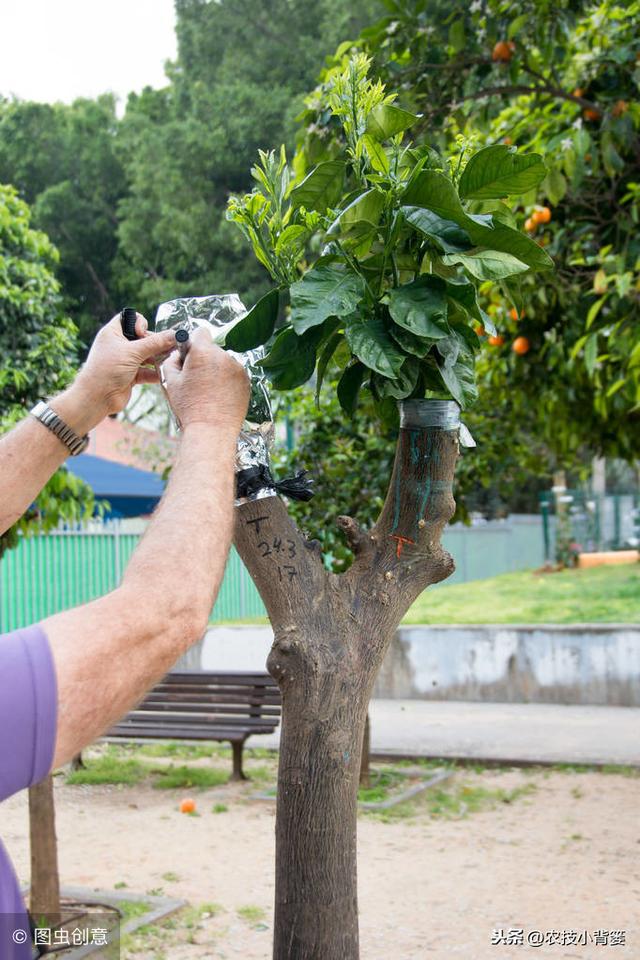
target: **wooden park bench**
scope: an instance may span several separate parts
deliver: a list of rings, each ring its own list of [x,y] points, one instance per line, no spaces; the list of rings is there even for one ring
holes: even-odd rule
[[[266,673],[250,673],[178,671],[169,674],[149,692],[138,706],[105,734],[106,738],[142,739],[231,741],[233,753],[232,781],[247,779],[242,768],[243,745],[250,735],[271,733],[278,727],[281,711],[281,698],[279,688],[271,676]]]

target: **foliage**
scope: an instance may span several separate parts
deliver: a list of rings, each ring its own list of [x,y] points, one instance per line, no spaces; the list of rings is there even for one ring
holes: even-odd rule
[[[342,372],[336,391],[343,410],[352,414],[362,385],[371,392],[377,412],[384,420],[394,413],[396,399],[451,396],[464,408],[475,399],[473,360],[480,343],[473,322],[492,327],[476,300],[477,281],[503,278],[550,268],[553,262],[538,245],[503,220],[501,198],[535,188],[547,172],[536,155],[520,155],[500,144],[470,155],[462,148],[450,163],[430,147],[404,142],[404,134],[419,118],[393,104],[396,96],[368,76],[369,60],[360,54],[331,72],[320,89],[318,109],[335,119],[339,128],[331,146],[308,172],[303,153],[296,158],[293,178],[282,146],[279,154],[260,152],[260,161],[251,171],[257,184],[252,193],[230,198],[228,215],[250,241],[255,254],[290,301],[290,313],[277,331],[277,305],[274,297],[270,324],[256,322],[256,310],[238,323],[237,334],[252,348],[264,343],[265,333],[275,334],[263,366],[276,389],[291,389],[307,381],[317,368],[317,390],[330,361]],[[309,248],[314,262],[309,268],[305,251]]]
[[[46,235],[30,228],[30,210],[12,187],[0,186],[0,336],[3,346],[0,362],[0,433],[5,432],[16,424],[38,399],[60,392],[70,383],[77,359],[77,331],[72,322],[61,313],[59,286],[51,270],[58,254]],[[51,480],[23,519],[0,538],[0,553],[15,545],[18,533],[56,527],[61,520],[74,521],[91,514],[93,502],[85,485],[66,471],[59,471]]]
[[[104,95],[95,100],[79,99],[72,105],[10,101],[0,102],[0,182],[11,182],[33,209],[34,224],[49,235],[61,254],[55,269],[62,285],[65,307],[72,313],[86,345],[91,342],[97,326],[116,311],[121,291],[114,270],[117,241],[117,205],[125,190],[125,176],[117,140],[117,125],[114,96]]]
[[[529,429],[548,471],[560,466],[577,466],[595,452],[631,459],[639,453],[640,377],[640,340],[637,316],[640,287],[639,205],[640,45],[637,29],[640,4],[591,3],[560,0],[551,8],[546,0],[529,0],[514,7],[495,0],[454,8],[437,0],[386,0],[387,16],[362,32],[355,44],[374,58],[376,71],[402,89],[403,105],[423,115],[419,125],[445,153],[463,137],[478,144],[513,145],[542,154],[550,171],[537,189],[501,211],[505,221],[528,224],[530,235],[553,256],[557,271],[508,282],[510,297],[489,281],[481,289],[481,306],[490,307],[505,346],[484,344],[477,367],[481,407],[499,412],[505,431]],[[313,157],[335,139],[332,122],[318,104],[323,85],[309,98],[301,139],[305,155]],[[515,355],[509,347],[516,336],[525,336],[531,344],[526,356]],[[344,51],[339,48],[322,81],[343,63]]]

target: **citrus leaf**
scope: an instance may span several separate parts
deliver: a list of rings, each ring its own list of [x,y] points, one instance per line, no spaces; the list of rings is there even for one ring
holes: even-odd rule
[[[468,253],[457,253],[445,255],[442,261],[447,265],[460,264],[473,276],[480,280],[499,280],[528,270],[529,266],[510,254],[494,250],[475,250]]]
[[[369,134],[365,134],[362,138],[363,143],[370,160],[372,168],[380,173],[387,174],[390,168],[389,160],[383,146]]]
[[[443,359],[437,358],[438,370],[445,384],[451,395],[464,410],[477,399],[477,390],[475,379],[473,363],[465,358],[459,359],[452,364]]]
[[[305,208],[323,213],[327,208],[335,205],[340,196],[344,179],[346,166],[344,162],[339,160],[328,160],[320,163],[309,173],[301,183],[294,187],[290,194],[290,200],[292,207],[304,206]]]
[[[385,328],[383,321],[377,316],[365,317],[359,314],[355,314],[347,322],[345,333],[347,341],[355,355],[369,368],[388,377],[395,377],[403,363],[405,357],[390,337]]]
[[[445,219],[429,209],[415,206],[403,206],[401,209],[406,221],[421,233],[437,243],[444,253],[451,253],[470,249],[473,245],[469,234],[461,227],[453,221]]]
[[[291,303],[291,322],[295,331],[300,334],[312,327],[319,325],[330,316],[342,317],[352,312],[364,296],[364,282],[361,276],[340,264],[330,263],[317,266],[307,272],[301,280],[293,284],[290,289]]]
[[[446,282],[440,278],[432,275],[422,275],[410,283],[391,289],[387,295],[389,313],[395,322],[417,336],[434,340],[448,335],[447,315]]]
[[[318,360],[315,397],[318,404],[321,389],[327,367],[335,351],[340,343],[343,339],[343,334],[338,332],[334,332],[326,343]]]
[[[225,339],[225,347],[239,353],[246,352],[264,344],[272,336],[278,315],[279,297],[278,288],[271,290],[261,298],[237,324],[230,330]]]
[[[389,104],[380,104],[372,110],[367,119],[366,126],[366,132],[379,141],[384,141],[409,128],[417,121],[418,117],[411,113]]]
[[[407,398],[415,390],[420,370],[420,363],[415,357],[407,357],[398,373],[394,379],[383,377],[376,373],[372,374],[372,383],[379,398],[392,398],[398,400]]]
[[[267,357],[259,362],[267,374],[275,389],[289,389],[299,386],[307,381],[314,373],[316,358],[316,350],[322,331],[318,329],[313,329],[299,337],[292,328],[288,327],[278,335]]]
[[[359,392],[366,372],[365,366],[357,360],[356,362],[345,368],[337,386],[337,394],[340,405],[345,412],[352,418],[356,409]]]
[[[547,169],[540,154],[518,154],[515,149],[503,144],[498,144],[483,148],[470,158],[459,181],[459,196],[464,199],[493,199],[522,194],[537,187],[544,179],[547,174]]]

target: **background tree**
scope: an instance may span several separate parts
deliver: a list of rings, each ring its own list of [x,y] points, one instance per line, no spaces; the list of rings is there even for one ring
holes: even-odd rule
[[[482,285],[481,304],[491,312],[498,328],[498,339],[484,338],[478,364],[479,402],[467,418],[473,433],[480,432],[489,410],[508,437],[519,437],[518,452],[534,451],[536,472],[548,475],[565,468],[582,475],[595,453],[632,459],[639,453],[640,340],[637,316],[640,281],[638,272],[639,86],[638,4],[559,2],[552,10],[540,0],[509,7],[498,0],[456,7],[438,2],[386,0],[387,16],[362,32],[356,46],[373,56],[377,71],[400,87],[403,105],[422,114],[421,126],[442,149],[449,149],[462,136],[472,143],[512,143],[543,153],[550,171],[540,187],[502,210],[504,220],[523,226],[553,257],[558,269],[539,278]],[[312,162],[334,151],[335,120],[317,108],[318,90],[309,97],[299,148],[304,162]],[[503,470],[503,455],[482,444],[475,462],[487,478]],[[345,52],[341,48],[320,79],[325,82],[341,64]]]
[[[105,94],[95,100],[81,99],[70,106],[11,101],[0,102],[0,182],[13,183],[22,198],[32,205],[34,224],[47,233],[60,251],[60,256],[52,265],[60,281],[66,310],[71,314],[87,347],[101,322],[116,311],[122,296],[121,284],[114,274],[114,260],[117,249],[117,204],[125,192],[126,183],[117,142],[117,123],[114,97]]]

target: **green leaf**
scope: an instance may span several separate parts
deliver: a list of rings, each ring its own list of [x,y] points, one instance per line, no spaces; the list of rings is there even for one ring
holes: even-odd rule
[[[438,370],[444,382],[452,397],[458,402],[462,409],[465,409],[477,399],[477,388],[475,383],[474,366],[468,358],[458,358],[453,364],[450,360],[451,353],[447,358],[437,358]]]
[[[291,322],[295,331],[300,334],[312,327],[319,325],[330,316],[342,317],[352,312],[364,296],[364,282],[361,276],[340,264],[330,263],[317,266],[307,272],[302,279],[291,286]]]
[[[316,402],[318,402],[326,369],[335,351],[340,343],[343,339],[343,333],[335,331],[330,337],[323,349],[319,359],[317,367],[316,388],[315,394],[316,398]]]
[[[347,341],[353,352],[367,367],[387,377],[395,377],[399,370],[405,358],[387,332],[381,318],[377,316],[366,317],[360,314],[354,314],[347,322],[345,333]]]
[[[452,220],[459,225],[466,228],[471,220],[465,212],[452,182],[443,174],[434,170],[422,170],[409,184],[402,197],[402,204],[409,206],[425,207],[437,214],[444,219]]]
[[[337,386],[337,394],[340,405],[345,412],[351,417],[353,417],[357,404],[358,397],[364,377],[366,373],[366,369],[364,365],[358,361],[345,368]]]
[[[510,24],[507,33],[508,39],[512,39],[519,33],[521,29],[529,24],[531,17],[530,13],[524,13],[515,18]]]
[[[374,373],[372,377],[373,386],[379,398],[392,398],[398,400],[407,398],[415,389],[420,371],[420,363],[415,357],[407,357],[398,373],[393,380]]]
[[[466,231],[453,221],[445,219],[427,208],[413,206],[402,206],[401,210],[407,222],[421,233],[435,242],[446,253],[468,250],[473,246],[470,236]]]
[[[584,354],[585,365],[589,373],[592,374],[594,370],[597,356],[597,332],[589,335],[585,343]]]
[[[406,190],[402,200],[403,204],[428,208],[445,219],[452,220],[467,231],[473,242],[477,246],[508,253],[525,263],[532,269],[544,270],[553,268],[553,261],[545,251],[534,241],[520,232],[500,223],[495,226],[488,224],[486,215],[468,214],[464,210],[454,187],[450,180],[442,174],[431,170],[423,170]]]
[[[591,326],[607,299],[607,294],[594,302],[591,306],[588,312],[584,329],[589,330]]]
[[[449,297],[464,308],[466,312],[480,323],[492,334],[496,334],[496,329],[488,315],[481,310],[477,302],[477,292],[475,287],[468,279],[461,277],[456,278],[450,278],[446,280],[447,289],[447,293]]]
[[[389,160],[382,144],[368,134],[364,134],[362,138],[363,143],[371,164],[372,168],[380,173],[388,174],[390,169]]]
[[[389,290],[387,296],[389,312],[395,322],[417,336],[433,340],[447,336],[450,332],[447,323],[447,287],[445,281],[433,275],[422,275],[410,283]]]
[[[464,199],[493,199],[522,194],[538,186],[546,176],[547,170],[541,156],[537,154],[519,155],[514,149],[503,144],[499,144],[483,148],[470,159],[463,172],[459,182],[459,196]]]
[[[385,204],[384,194],[375,189],[370,189],[359,196],[345,208],[329,228],[328,234],[339,233],[343,234],[364,221],[371,227],[377,227]]]
[[[384,141],[409,128],[417,121],[418,117],[411,113],[389,104],[380,104],[372,110],[367,119],[366,126],[366,132],[378,141]]]
[[[301,250],[304,244],[302,239],[307,233],[307,228],[300,224],[291,224],[284,229],[278,238],[275,247],[275,252],[277,256],[281,256],[283,252]]]
[[[267,357],[259,362],[267,374],[275,389],[289,389],[299,386],[307,381],[314,373],[316,358],[316,349],[322,333],[320,329],[313,329],[299,337],[292,328],[288,327],[278,335]]]
[[[225,347],[239,353],[251,350],[266,343],[272,335],[278,315],[279,299],[278,289],[274,288],[264,295],[234,327],[230,330],[225,339]]]
[[[553,261],[543,248],[527,236],[502,224],[489,228],[479,224],[472,224],[469,232],[476,246],[507,253],[519,260],[530,268],[538,271],[552,269],[554,265]]]
[[[473,276],[480,280],[499,280],[528,270],[529,266],[510,254],[493,250],[476,250],[468,253],[457,253],[443,256],[443,262],[447,265],[461,264]]]
[[[399,346],[407,353],[422,359],[429,353],[435,341],[417,336],[403,327],[393,324],[389,330],[390,335]]]
[[[347,164],[340,160],[328,160],[317,165],[305,178],[300,184],[293,188],[290,194],[290,200],[292,207],[304,206],[305,208],[323,213],[329,207],[333,207],[337,202],[341,193]]]
[[[549,171],[544,181],[542,182],[541,189],[552,204],[556,205],[563,199],[567,191],[567,182],[565,177],[557,167],[553,167]]]
[[[465,48],[465,36],[464,19],[461,17],[452,22],[449,28],[449,43],[455,53],[458,53]]]

